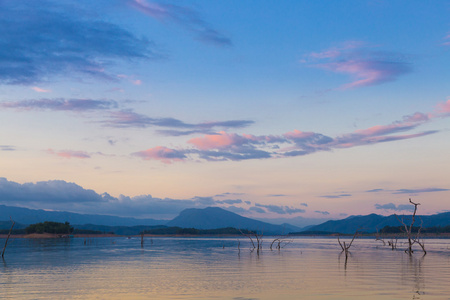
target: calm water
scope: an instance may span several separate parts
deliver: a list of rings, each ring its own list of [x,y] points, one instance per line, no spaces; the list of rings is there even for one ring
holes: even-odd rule
[[[259,299],[450,299],[450,240],[426,240],[428,253],[424,258],[419,250],[411,257],[400,251],[392,251],[373,239],[356,239],[346,265],[336,239],[297,238],[280,251],[269,249],[271,238],[265,237],[262,252],[258,255],[249,251],[248,241],[240,238],[240,253],[237,239],[205,238],[146,238],[144,248],[140,244],[140,238],[106,238],[88,239],[86,246],[83,239],[49,239],[45,240],[15,239],[8,246],[4,261],[0,261],[0,299],[234,299],[238,300]],[[0,240],[0,245],[3,249],[4,240]]]

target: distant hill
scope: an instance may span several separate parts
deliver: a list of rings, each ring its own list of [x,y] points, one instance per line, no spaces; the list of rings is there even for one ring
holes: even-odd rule
[[[242,229],[254,230],[262,232],[265,234],[278,234],[287,233],[300,230],[300,228],[289,224],[277,225],[259,221],[241,216],[232,212],[216,207],[210,207],[202,209],[195,209],[195,208],[183,210],[177,217],[165,224],[166,226],[173,227],[193,228],[202,229],[213,229],[231,227]]]
[[[0,221],[0,229],[10,229],[12,224],[11,221]],[[23,224],[16,222],[15,221],[14,228],[15,229],[23,229],[27,227],[28,225]]]
[[[401,225],[395,215],[385,216],[374,214],[363,216],[351,216],[342,220],[331,220],[318,225],[309,227],[307,231],[330,232],[353,233],[357,230],[373,233],[381,229],[386,226],[397,226]],[[420,226],[422,220],[423,222],[423,227],[444,226],[450,225],[450,212],[449,212],[425,216],[416,216],[416,221],[415,226]],[[403,218],[404,222],[408,225],[411,221],[411,215],[407,215],[405,216],[399,215],[399,218]]]
[[[102,215],[93,215],[54,211],[37,210],[24,208],[0,205],[0,221],[6,221],[10,222],[10,215],[16,223],[28,224],[32,224],[46,221],[63,222],[67,221],[73,225],[80,224],[91,224],[113,226],[117,226],[156,225],[164,225],[168,220],[141,219]]]
[[[296,216],[298,217],[286,218],[254,218],[257,220],[268,223],[273,224],[282,224],[287,223],[295,226],[301,228],[305,229],[309,227],[321,224],[326,221],[330,220],[330,218],[307,218],[300,216]]]

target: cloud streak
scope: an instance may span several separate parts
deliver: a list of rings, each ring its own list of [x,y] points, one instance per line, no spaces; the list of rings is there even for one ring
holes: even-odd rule
[[[282,215],[287,214],[304,213],[305,211],[304,209],[296,208],[288,206],[268,205],[267,205],[256,203],[254,207],[249,209],[258,213],[264,213],[269,212],[278,214]]]
[[[406,189],[404,189],[390,190],[378,188],[379,189],[374,189],[366,191],[368,193],[374,193],[385,192],[393,194],[417,194],[426,193],[439,192],[450,191],[450,189],[445,188],[429,187],[427,188]]]
[[[49,149],[48,148],[47,153],[63,158],[72,159],[70,158],[85,159],[91,158],[91,154],[88,153],[84,151],[64,150],[58,151],[54,151],[53,149]]]
[[[16,148],[14,146],[10,145],[0,145],[0,151],[16,151]]]
[[[341,194],[337,195],[327,195],[319,196],[323,198],[333,199],[337,199],[346,197],[350,197],[353,195],[349,194]]]
[[[71,99],[58,98],[54,99],[35,99],[16,101],[0,102],[0,108],[7,109],[26,110],[35,110],[40,111],[40,110],[63,111],[73,111],[80,112],[84,111],[101,110],[107,110],[118,107],[117,101],[112,100],[103,100],[81,99]]]
[[[197,123],[188,123],[171,117],[161,118],[154,118],[141,114],[137,113],[130,109],[114,110],[119,107],[118,101],[107,99],[87,99],[43,98],[41,99],[31,99],[16,101],[10,101],[0,102],[0,109],[14,109],[18,111],[65,111],[76,112],[103,111],[107,120],[97,121],[104,126],[118,128],[144,128],[155,127],[172,128],[174,129],[158,130],[157,132],[166,136],[181,136],[202,133],[202,134],[213,133],[215,129],[245,128],[255,123],[250,120],[236,120],[212,121]]]
[[[170,164],[174,162],[181,161],[182,161],[187,158],[183,151],[179,151],[172,149],[170,149],[166,147],[158,146],[159,147],[152,148],[134,153],[131,154],[135,156],[142,158],[144,160],[158,160],[166,164]]]
[[[168,136],[179,136],[197,133],[208,133],[215,128],[242,128],[253,124],[255,121],[247,120],[239,120],[217,121],[190,124],[174,118],[153,118],[143,114],[139,114],[131,110],[122,110],[120,111],[114,111],[109,114],[109,119],[103,122],[104,125],[108,127],[125,128],[137,128],[160,127],[176,128],[173,130],[159,130],[158,132]]]
[[[330,71],[336,73],[346,74],[351,76],[354,80],[349,83],[342,85],[339,89],[350,89],[381,84],[387,82],[396,80],[399,77],[412,71],[410,64],[406,62],[402,56],[397,54],[380,51],[376,51],[360,42],[346,42],[343,46],[333,48],[320,52],[314,52],[309,54],[302,62],[314,67]]]
[[[396,206],[396,205],[392,203],[389,203],[385,204],[376,204],[374,205],[376,209],[380,210],[384,210],[403,211],[413,211],[414,209],[414,207],[410,205],[404,204],[403,204]]]
[[[232,43],[231,39],[215,29],[202,18],[199,13],[189,8],[180,6],[179,5],[158,3],[152,1],[138,0],[130,0],[129,4],[133,7],[152,18],[162,22],[165,21],[170,21],[175,23],[194,34],[196,39],[202,42],[219,46],[231,46]]]

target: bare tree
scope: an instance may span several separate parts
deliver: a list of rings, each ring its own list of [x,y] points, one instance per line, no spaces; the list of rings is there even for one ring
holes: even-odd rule
[[[395,237],[395,241],[394,242],[394,238],[390,238],[392,239],[388,241],[388,245],[392,247],[391,248],[392,250],[396,250],[397,248],[398,237]]]
[[[376,228],[376,233],[377,231],[375,239],[377,242],[378,240],[382,242],[384,247],[386,245],[385,241],[382,237],[382,236],[377,227]]]
[[[410,255],[414,252],[413,250],[413,246],[416,242],[421,248],[424,253],[425,256],[427,254],[423,239],[421,242],[420,237],[420,235],[423,224],[423,222],[421,219],[421,224],[417,231],[416,235],[414,237],[413,234],[413,226],[415,222],[416,214],[418,205],[420,205],[420,203],[413,203],[410,197],[409,202],[414,205],[414,211],[412,217],[411,222],[409,226],[404,222],[403,218],[400,219],[397,215],[395,215],[396,217],[401,223],[403,227],[403,231],[405,234],[408,240],[408,248],[404,251]]]
[[[343,253],[344,251],[345,253],[346,260],[347,260],[349,252],[350,247],[351,247],[354,240],[358,234],[358,229],[354,234],[352,239],[349,244],[346,244],[346,243],[344,240],[341,244],[341,242],[338,235],[338,242],[341,247]]]
[[[287,236],[278,236],[280,237],[275,237],[271,244],[270,243],[270,248],[271,252],[273,250],[273,246],[274,244],[276,245],[276,249],[280,250],[280,249],[285,247],[288,244],[293,242],[293,240],[288,238]]]
[[[396,235],[389,240],[387,241],[388,245],[389,246],[390,246],[392,250],[398,249],[397,248],[398,237]],[[376,241],[381,241],[383,244],[383,246],[386,246],[386,242],[383,236],[383,231],[379,232],[378,228],[376,228],[377,233],[376,234]]]
[[[263,238],[263,232],[259,233],[256,231],[255,231],[252,233],[247,234],[243,232],[239,229],[239,230],[241,233],[243,235],[249,238],[253,248],[251,250],[252,253],[256,248],[258,256],[260,252],[261,249],[262,251],[262,245],[263,241],[262,236]],[[256,244],[255,246],[255,242],[256,240]],[[254,237],[255,239],[255,240],[253,239]]]
[[[6,240],[5,243],[2,253],[2,258],[4,258],[4,254],[8,243],[8,241],[12,232],[13,228],[15,224],[15,220],[14,222],[11,217],[10,217],[12,224],[10,229]]]

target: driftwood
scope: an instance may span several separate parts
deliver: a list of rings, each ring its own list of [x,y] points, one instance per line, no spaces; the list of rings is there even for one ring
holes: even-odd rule
[[[2,258],[4,258],[4,254],[8,243],[8,241],[12,232],[13,228],[15,224],[15,220],[14,222],[11,217],[10,217],[12,224],[6,240],[5,243],[2,253]]]

